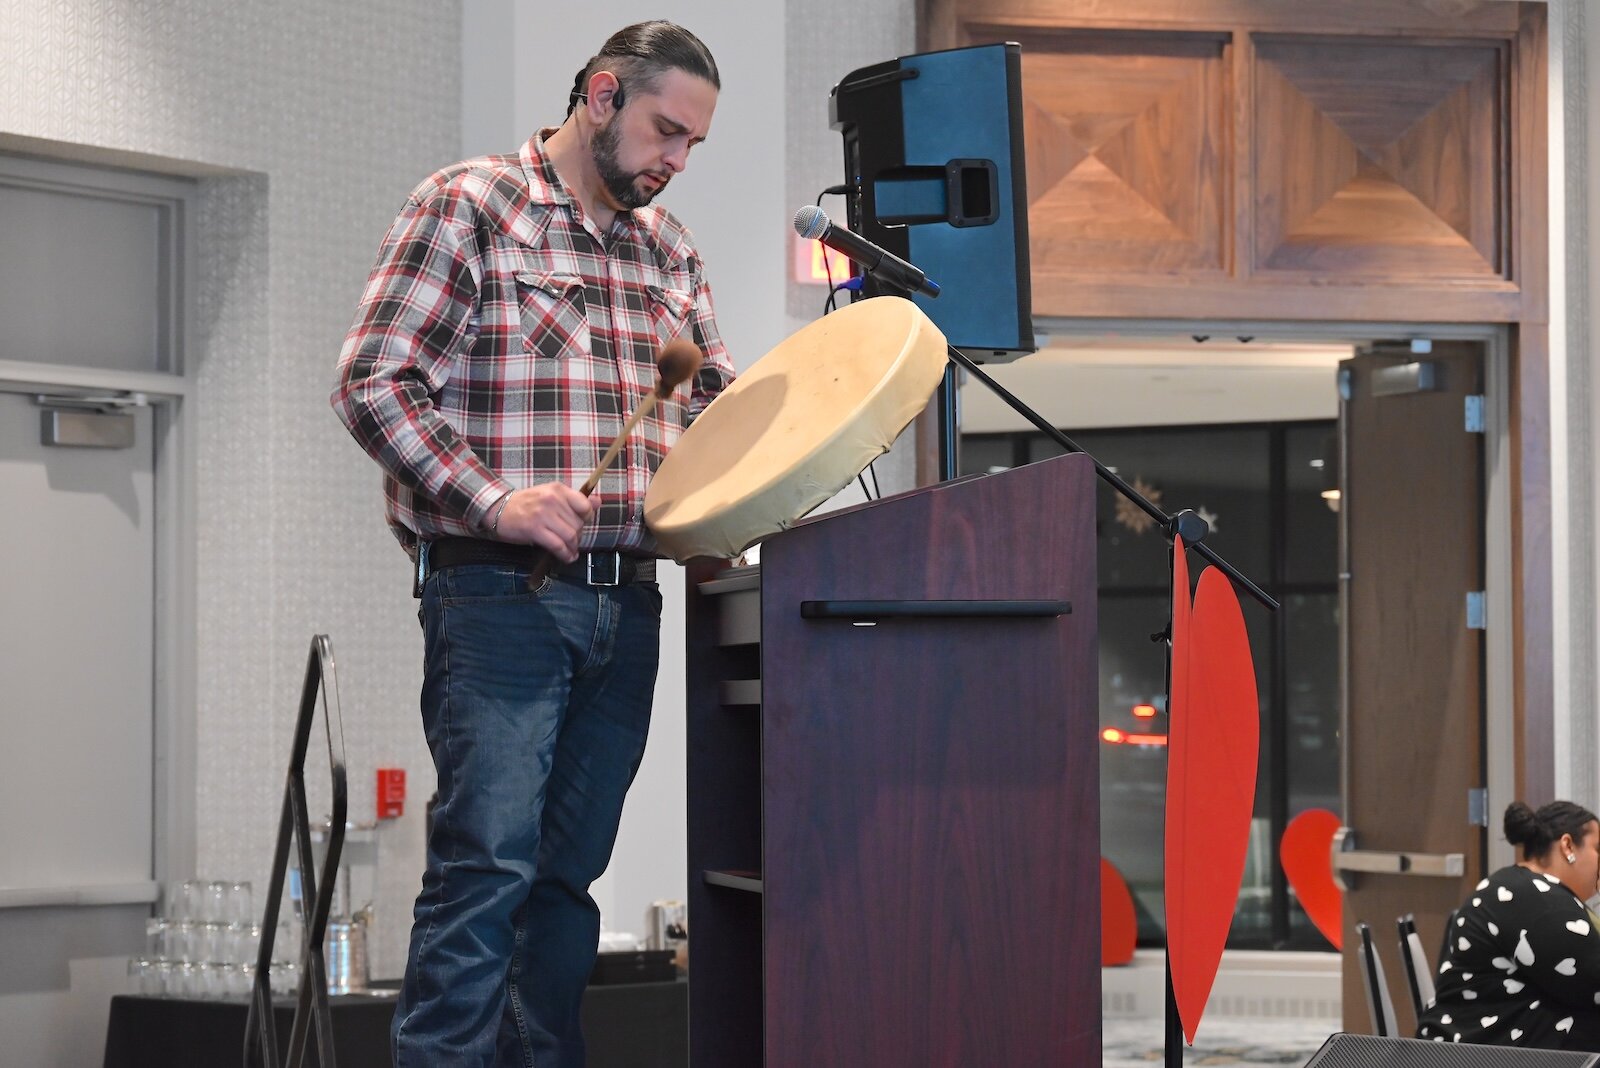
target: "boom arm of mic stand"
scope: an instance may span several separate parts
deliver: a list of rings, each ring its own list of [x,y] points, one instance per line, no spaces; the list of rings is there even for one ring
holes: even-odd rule
[[[946,346],[949,358],[976,378],[1009,406],[1058,444],[1070,452],[1083,454],[1089,457],[1099,477],[1161,525],[1170,534],[1173,528],[1173,518],[1150,501],[1117,475],[984,372],[979,365],[953,346]],[[1186,546],[1217,567],[1239,588],[1270,610],[1276,611],[1281,604],[1229,564],[1203,543],[1199,542]]]

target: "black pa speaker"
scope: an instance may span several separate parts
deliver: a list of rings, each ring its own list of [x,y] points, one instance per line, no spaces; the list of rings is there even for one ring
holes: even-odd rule
[[[1331,1036],[1306,1064],[1305,1068],[1593,1068],[1600,1063],[1600,1055],[1581,1052],[1463,1044],[1340,1033]]]
[[[832,89],[831,126],[843,135],[850,229],[920,269],[942,288],[936,299],[919,294],[913,298],[951,343],[978,361],[1012,359],[1034,350],[1022,115],[1020,46],[1011,42],[905,56],[850,72]],[[859,296],[874,296],[886,291],[869,276]]]

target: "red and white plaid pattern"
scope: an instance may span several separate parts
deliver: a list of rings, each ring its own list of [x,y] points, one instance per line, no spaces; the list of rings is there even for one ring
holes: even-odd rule
[[[420,537],[486,535],[495,503],[506,491],[553,480],[581,486],[640,399],[656,384],[655,359],[662,344],[681,335],[697,344],[707,357],[699,375],[645,417],[594,493],[599,510],[579,539],[584,549],[655,550],[643,523],[644,498],[652,474],[689,420],[734,379],[733,369],[715,324],[711,296],[690,234],[667,210],[653,205],[619,214],[609,234],[602,235],[561,181],[541,145],[548,129],[533,137],[518,154],[468,160],[434,174],[415,189],[385,237],[340,357],[332,404],[359,444],[383,466],[388,520],[408,551]]]

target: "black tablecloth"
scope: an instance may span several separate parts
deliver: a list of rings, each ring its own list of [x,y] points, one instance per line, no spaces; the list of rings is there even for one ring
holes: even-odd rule
[[[241,1064],[248,1004],[242,999],[210,1001],[124,995],[112,997],[104,1068],[230,1068]],[[588,1068],[687,1068],[687,985],[686,981],[591,986],[585,995],[582,1016],[588,1048]],[[389,1064],[389,1025],[395,1008],[394,992],[329,998],[337,1068],[387,1068]],[[284,998],[274,1006],[281,1055],[285,1054],[295,1002]],[[307,1064],[317,1064],[314,1040]]]

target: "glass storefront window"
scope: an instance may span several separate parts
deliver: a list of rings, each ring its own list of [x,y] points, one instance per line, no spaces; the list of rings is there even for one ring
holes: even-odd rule
[[[1296,904],[1278,865],[1277,843],[1289,818],[1310,807],[1338,808],[1339,765],[1338,722],[1337,516],[1324,497],[1328,468],[1337,469],[1334,422],[1078,432],[1074,439],[1127,481],[1155,491],[1163,509],[1193,508],[1214,525],[1206,544],[1284,603],[1276,615],[1241,597],[1255,661],[1262,720],[1257,795],[1243,884],[1229,944],[1237,948],[1329,948]],[[1169,559],[1163,533],[1127,508],[1103,482],[1097,490],[1100,674],[1100,748],[1102,852],[1122,873],[1134,895],[1141,945],[1160,945],[1163,939],[1163,848],[1166,748],[1153,739],[1166,737],[1165,646],[1150,639],[1168,624]],[[1055,456],[1063,450],[1041,434],[967,435],[961,444],[963,471],[986,471]],[[1197,577],[1204,561],[1191,557],[1191,575]]]

